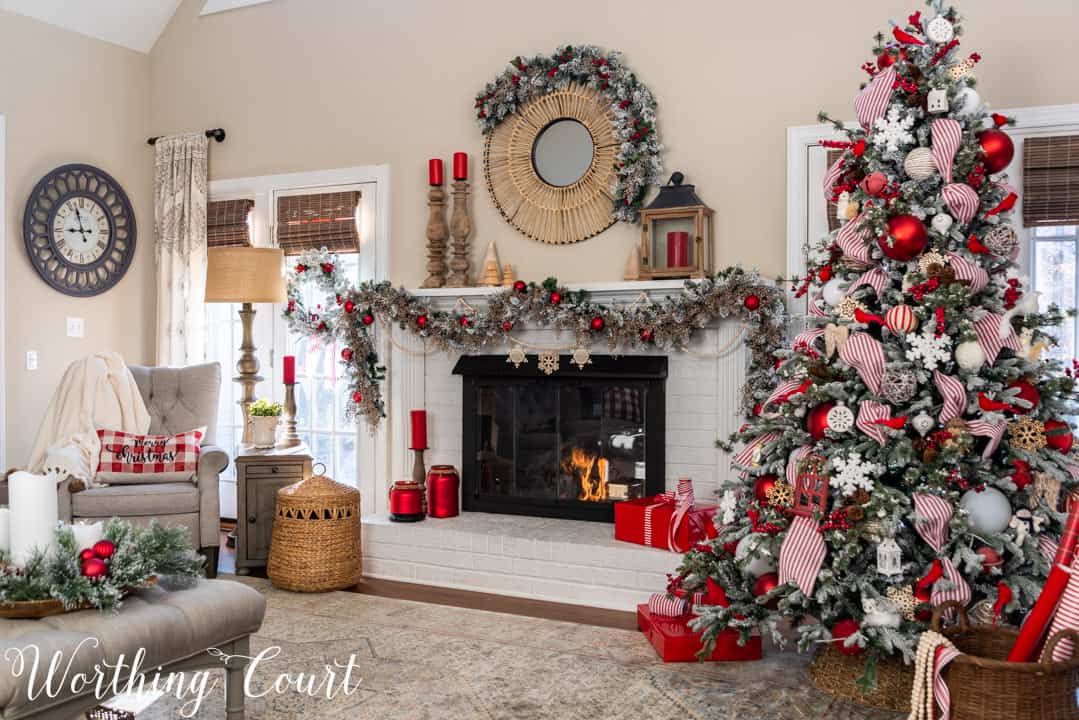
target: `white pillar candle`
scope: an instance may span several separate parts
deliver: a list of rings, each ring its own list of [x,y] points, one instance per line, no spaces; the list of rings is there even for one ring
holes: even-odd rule
[[[54,542],[54,535],[58,520],[58,505],[56,481],[52,475],[37,475],[20,471],[9,475],[10,537],[11,554],[13,563],[18,566],[24,565],[36,549],[47,552]]]
[[[94,547],[93,545],[104,538],[104,523],[100,521],[91,523],[83,522],[77,522],[70,526],[74,535],[77,549],[81,550]]]
[[[6,507],[0,507],[0,551],[10,551],[10,510]]]

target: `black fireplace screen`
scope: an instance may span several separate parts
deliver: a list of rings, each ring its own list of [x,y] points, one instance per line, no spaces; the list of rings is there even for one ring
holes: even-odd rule
[[[463,375],[463,463],[464,509],[609,521],[613,519],[612,502],[663,491],[666,357],[595,358],[581,370],[562,357],[559,371],[549,376],[537,370],[534,357],[517,369],[503,357],[470,356],[461,358],[453,372]]]

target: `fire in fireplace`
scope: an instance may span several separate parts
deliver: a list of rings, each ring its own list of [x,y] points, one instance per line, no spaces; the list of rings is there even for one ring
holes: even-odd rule
[[[664,486],[664,448],[666,356],[592,357],[592,363],[579,370],[563,357],[560,371],[548,376],[539,370],[534,357],[517,368],[500,356],[464,356],[458,362],[453,372],[463,376],[463,510],[612,521],[614,501],[661,492]]]

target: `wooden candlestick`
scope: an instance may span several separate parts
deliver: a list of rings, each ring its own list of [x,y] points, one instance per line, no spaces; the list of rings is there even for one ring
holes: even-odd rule
[[[428,263],[426,267],[429,274],[421,286],[425,288],[434,288],[443,287],[445,283],[446,264],[444,260],[448,230],[444,212],[445,200],[445,193],[441,186],[432,186],[428,194],[429,216],[426,230]]]
[[[284,408],[284,431],[277,445],[279,447],[285,448],[298,446],[303,443],[297,431],[297,420],[296,418],[297,408],[295,399],[294,384],[285,384]]]
[[[427,509],[426,472],[424,460],[424,449],[412,449],[415,454],[413,472],[413,482],[419,485],[422,496],[423,511],[426,515]]]
[[[453,205],[450,222],[450,232],[453,238],[452,247],[452,255],[449,265],[451,271],[446,282],[446,287],[465,287],[469,285],[469,247],[468,238],[471,232],[471,221],[468,214],[469,183],[463,179],[453,182]]]

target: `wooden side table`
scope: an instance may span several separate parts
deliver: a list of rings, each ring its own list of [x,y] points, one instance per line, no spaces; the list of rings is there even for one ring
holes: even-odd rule
[[[238,575],[247,575],[252,567],[264,567],[267,563],[271,543],[277,490],[310,477],[312,473],[312,459],[306,446],[300,445],[295,447],[260,450],[250,446],[240,446],[236,453],[237,496],[236,571]]]

